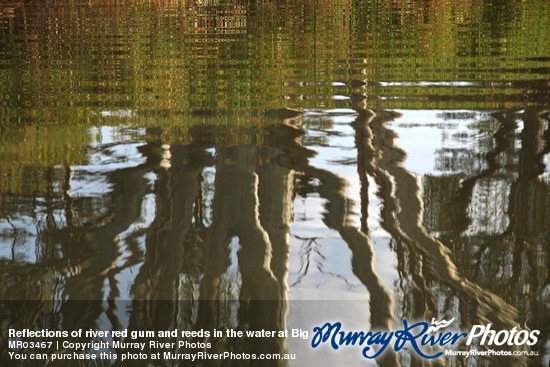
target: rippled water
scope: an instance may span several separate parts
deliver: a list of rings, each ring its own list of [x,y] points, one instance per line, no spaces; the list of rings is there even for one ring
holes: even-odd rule
[[[160,330],[214,328],[310,329],[327,321],[339,320],[354,330],[395,328],[403,320],[454,319],[462,331],[482,322],[504,330],[519,327],[541,330],[538,358],[443,357],[436,363],[454,366],[537,366],[546,362],[550,329],[549,215],[550,199],[550,105],[550,2],[336,1],[34,1],[10,0],[0,2],[0,285],[2,340],[6,340],[6,327]],[[295,352],[298,360],[274,365],[368,365],[356,347],[345,351],[311,350],[308,340],[293,339],[249,342],[214,338],[214,350]],[[420,366],[429,364],[407,352],[387,353],[377,363],[381,366]],[[9,359],[4,341],[0,353],[1,365],[32,365]]]

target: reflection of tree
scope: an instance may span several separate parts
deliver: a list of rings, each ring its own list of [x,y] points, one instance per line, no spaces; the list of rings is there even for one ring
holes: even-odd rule
[[[218,326],[218,313],[221,285],[223,276],[230,262],[228,246],[232,236],[238,236],[240,244],[238,260],[242,280],[239,297],[241,301],[240,322],[247,318],[251,329],[277,330],[277,319],[269,309],[278,296],[276,280],[271,270],[271,259],[272,255],[271,242],[267,233],[259,222],[258,177],[255,172],[256,158],[256,148],[252,145],[238,145],[226,147],[217,147],[217,161],[214,199],[212,205],[212,222],[208,235],[206,251],[204,275],[201,282],[200,293],[201,306],[198,317],[198,327],[211,330]]]
[[[371,241],[365,228],[358,229],[353,226],[350,216],[351,210],[351,201],[345,196],[345,190],[347,183],[343,178],[328,171],[311,166],[307,160],[309,152],[297,147],[290,147],[288,155],[281,157],[280,163],[285,166],[302,172],[308,177],[314,177],[319,179],[321,184],[317,191],[324,198],[328,200],[324,219],[327,226],[336,230],[349,247],[352,253],[352,268],[353,272],[369,291],[371,303],[371,325],[377,329],[388,329],[392,318],[392,299],[388,291],[383,285],[378,275],[374,269],[374,254]],[[365,133],[358,127],[356,140],[360,149],[361,153],[365,153],[368,137],[361,135]],[[391,366],[398,365],[395,354],[389,352],[384,354],[380,360],[383,365]],[[368,162],[361,160],[360,172],[366,168]],[[364,216],[361,222],[367,221]],[[363,194],[362,199],[366,199]]]
[[[401,166],[406,154],[395,143],[396,134],[385,126],[386,121],[393,119],[393,115],[383,111],[378,111],[370,123],[374,136],[374,146],[381,156],[375,163],[374,178],[381,188],[379,195],[383,201],[383,226],[397,242],[405,244],[413,267],[413,283],[421,292],[422,298],[414,303],[422,309],[424,302],[432,315],[438,312],[433,297],[443,297],[439,294],[430,294],[434,289],[434,280],[451,288],[461,298],[461,303],[475,305],[475,322],[490,322],[497,327],[510,328],[516,323],[517,311],[496,295],[474,283],[460,274],[455,264],[451,259],[449,249],[441,242],[429,234],[422,225],[422,216],[424,205],[420,195],[421,189],[418,179]],[[417,314],[425,320],[430,314]],[[399,259],[406,258],[398,254]],[[390,209],[389,213],[384,211]]]
[[[2,292],[27,298],[53,299],[57,311],[43,317],[50,328],[96,328],[105,314],[114,329],[124,325],[116,309],[122,270],[140,265],[131,287],[128,327],[132,330],[219,329],[226,328],[284,330],[286,326],[290,224],[292,220],[292,200],[297,191],[294,172],[320,183],[316,187],[304,185],[303,196],[314,190],[326,200],[325,225],[336,230],[350,248],[352,271],[370,293],[371,325],[378,330],[392,328],[393,298],[374,269],[374,252],[367,224],[370,176],[377,186],[381,205],[381,225],[392,237],[390,245],[396,254],[402,296],[404,317],[422,319],[459,313],[463,325],[491,321],[495,327],[511,328],[519,321],[535,329],[548,323],[548,307],[542,300],[548,285],[548,186],[538,178],[543,171],[542,160],[548,149],[548,132],[544,130],[545,114],[529,108],[522,115],[521,148],[515,148],[510,137],[517,124],[512,114],[495,115],[501,125],[493,136],[496,145],[484,156],[488,168],[457,183],[455,178],[433,177],[421,182],[402,166],[406,154],[396,143],[396,134],[385,125],[396,116],[388,111],[371,111],[356,106],[358,115],[353,124],[358,156],[358,172],[361,183],[361,228],[352,225],[350,200],[345,193],[347,181],[329,171],[310,165],[311,152],[302,146],[304,133],[295,122],[272,126],[233,128],[190,128],[185,141],[161,145],[152,128],[147,131],[148,143],[138,148],[146,162],[135,167],[118,169],[107,174],[112,191],[96,201],[69,196],[73,171],[70,165],[45,170],[44,199],[33,199],[44,204],[44,219],[38,239],[41,251],[35,264],[2,262]],[[483,235],[487,245],[483,251],[454,247],[453,257],[446,244],[475,242],[480,238],[467,233],[471,205],[476,205],[476,187],[493,178],[512,180],[509,197],[507,230],[495,236]],[[285,339],[245,341],[210,338],[216,348],[239,351],[284,352]],[[422,222],[423,212],[438,204],[442,214],[451,213],[459,220],[440,238],[429,233]],[[13,307],[4,309],[10,319],[25,319],[25,326],[36,324],[46,308],[28,308],[27,313]],[[135,229],[147,196],[154,196],[155,210],[153,223],[144,228]],[[227,277],[230,261],[229,240],[239,238],[237,262],[241,283]],[[447,191],[458,190],[449,208],[440,202],[448,197],[427,197],[421,195],[439,185]],[[95,299],[76,313],[65,300]],[[205,184],[205,167],[215,164],[216,172],[211,188]],[[385,353],[380,365],[399,365],[395,354]],[[206,215],[201,214],[201,203],[214,195]],[[146,176],[153,171],[156,178],[153,189]],[[519,317],[509,303],[525,311]],[[129,255],[121,261],[123,242]],[[504,158],[513,163],[517,156],[517,166],[505,165]],[[227,300],[237,306],[228,312]],[[37,205],[25,201],[19,208]],[[208,151],[214,146],[215,160]],[[505,276],[495,276],[501,268]],[[509,173],[517,169],[517,177]]]
[[[62,186],[66,192],[56,197],[64,201],[66,227],[55,225],[53,211],[54,200],[47,201],[46,219],[47,231],[41,238],[49,249],[52,245],[62,250],[60,258],[74,264],[75,272],[62,282],[61,306],[60,313],[64,328],[70,330],[78,328],[97,328],[104,311],[115,329],[122,327],[116,310],[119,294],[117,278],[120,272],[143,261],[131,287],[130,330],[164,330],[217,327],[221,304],[227,295],[220,288],[228,262],[227,240],[234,236],[239,238],[238,264],[242,279],[239,289],[240,307],[238,318],[239,327],[247,329],[285,330],[290,220],[292,216],[293,178],[292,171],[277,164],[279,156],[284,154],[276,144],[280,143],[276,128],[264,130],[278,138],[265,138],[272,143],[255,145],[254,140],[263,129],[244,128],[238,137],[252,143],[232,145],[216,143],[216,171],[210,228],[205,228],[204,218],[200,215],[201,173],[212,161],[205,149],[215,142],[231,141],[231,131],[222,129],[213,134],[205,129],[190,129],[191,138],[202,143],[161,145],[154,140],[139,148],[146,161],[135,167],[115,170],[107,174],[112,191],[101,201],[104,206],[99,212],[90,211],[82,212],[82,203],[69,195],[71,174],[60,175],[67,181]],[[193,267],[200,269],[201,257],[185,260],[193,250],[188,242],[206,229],[207,239],[204,249],[204,266],[200,290],[198,317],[194,323],[193,309],[187,306],[193,299],[183,299],[180,293],[181,277],[194,272]],[[157,177],[154,185],[155,211],[154,221],[146,229],[135,225],[141,217],[145,198],[150,192],[147,175],[153,171]],[[243,347],[250,352],[284,352],[284,337],[252,341]],[[28,274],[32,267],[21,265],[17,271],[10,270],[6,272],[16,283],[17,273]],[[51,275],[43,271],[48,262],[34,266],[40,279]],[[18,282],[22,292],[28,292],[35,281]],[[73,306],[76,300],[88,300],[76,312]],[[128,256],[122,260],[122,242],[126,242]],[[145,238],[144,253],[139,246],[140,238]],[[183,326],[179,307],[184,304]],[[50,293],[42,293],[43,298],[55,297]],[[282,135],[282,139],[293,139],[293,135]],[[109,301],[105,310],[103,303],[105,298]],[[53,257],[41,259],[52,262]]]
[[[197,144],[183,145],[164,146],[165,162],[155,170],[158,178],[154,189],[156,205],[155,218],[150,227],[146,229],[145,252],[143,262],[132,286],[132,308],[128,329],[133,330],[144,330],[163,331],[181,328],[178,321],[180,300],[180,277],[183,272],[187,237],[199,223],[193,223],[195,216],[194,206],[200,194],[201,173],[204,167],[210,164],[211,158],[205,151],[205,147]],[[150,143],[151,148],[156,149],[162,148]]]
[[[453,200],[447,201],[449,206],[442,214],[456,213],[458,220],[441,237],[443,242],[453,244],[455,263],[464,275],[484,288],[498,294],[521,311],[515,320],[523,326],[548,333],[550,311],[544,298],[549,285],[548,256],[550,245],[547,238],[550,225],[546,208],[549,204],[548,183],[540,178],[544,171],[543,158],[548,151],[548,129],[544,130],[544,124],[548,117],[547,113],[536,108],[527,108],[523,113],[510,111],[493,114],[493,118],[500,124],[493,136],[494,147],[484,155],[487,168],[462,180]],[[490,221],[503,223],[494,234],[482,226],[469,226],[474,215],[482,223]],[[436,196],[427,195],[426,199],[429,211],[441,203]],[[434,191],[435,184],[441,184],[443,178],[433,178],[424,182],[429,186],[426,191]],[[439,217],[433,231],[442,231],[444,218]],[[465,163],[473,167],[480,165],[473,159]],[[524,128],[518,133],[513,132],[521,123]],[[498,191],[501,187],[508,188],[503,195]],[[505,199],[502,203],[499,196]],[[517,363],[527,363],[523,360]]]
[[[278,164],[278,159],[283,153],[274,138],[269,138],[266,145],[260,149],[258,166],[257,171],[259,180],[258,195],[260,204],[259,211],[260,223],[267,233],[271,242],[272,253],[270,267],[277,282],[276,313],[277,327],[281,330],[286,330],[287,296],[288,289],[287,282],[289,255],[289,241],[290,225],[292,221],[292,204],[294,197],[294,172]]]
[[[266,146],[259,148],[254,145],[254,129],[247,134],[248,144],[217,146],[217,157],[214,198],[212,205],[212,223],[208,232],[204,274],[201,284],[200,293],[201,303],[197,322],[199,327],[211,329],[218,327],[219,300],[223,295],[220,288],[224,274],[230,261],[228,245],[233,235],[239,238],[240,248],[238,254],[238,263],[241,275],[241,285],[239,291],[239,330],[285,330],[288,260],[289,254],[289,235],[293,189],[293,173],[277,164],[278,157],[284,154],[268,134]],[[248,348],[257,353],[283,352],[283,338],[267,338],[260,342],[250,342]],[[278,135],[275,127],[269,134]]]
[[[66,314],[77,319],[64,318],[64,328],[71,330],[76,327],[85,328],[95,328],[99,317],[103,309],[102,300],[106,298],[111,299],[117,297],[117,286],[114,275],[121,270],[115,265],[120,255],[120,234],[127,230],[141,215],[142,203],[148,190],[148,185],[145,174],[159,165],[161,158],[161,151],[160,147],[143,146],[141,150],[147,161],[139,166],[115,171],[108,177],[112,184],[109,206],[109,219],[106,224],[88,227],[81,227],[71,226],[50,235],[54,238],[59,238],[61,242],[77,261],[79,268],[79,272],[66,280],[64,288],[64,298],[70,301],[87,301],[80,303],[88,308],[81,313],[67,312]],[[107,280],[111,295],[105,296],[104,291],[104,285]]]
[[[549,203],[548,186],[537,178],[544,172],[544,165],[542,161],[544,149],[542,142],[544,127],[542,111],[530,108],[520,115],[523,121],[523,128],[520,135],[521,145],[519,155],[517,178],[511,185],[508,208],[509,225],[504,232],[492,241],[497,254],[499,250],[499,242],[508,240],[513,243],[511,274],[506,274],[510,280],[507,285],[513,292],[506,294],[523,310],[522,321],[530,327],[539,329],[549,321],[548,311],[538,299],[546,285],[543,280],[545,276],[541,270],[548,267],[543,261],[548,258],[550,243],[548,239],[549,217],[547,208]],[[525,284],[529,285],[526,290]]]
[[[495,118],[501,123],[501,127],[494,133],[493,138],[495,142],[495,148],[487,153],[485,157],[487,164],[487,168],[480,173],[463,180],[457,193],[456,198],[457,215],[456,221],[459,226],[453,226],[453,229],[460,233],[464,232],[471,222],[467,213],[469,205],[471,201],[474,188],[479,181],[494,174],[501,166],[502,155],[511,149],[511,142],[510,137],[514,132],[516,125],[515,120],[511,117],[504,114],[494,114]]]

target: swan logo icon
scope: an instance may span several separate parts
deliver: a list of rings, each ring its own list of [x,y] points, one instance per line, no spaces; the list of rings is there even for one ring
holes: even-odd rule
[[[426,332],[429,333],[435,332],[439,330],[440,329],[448,327],[455,319],[455,318],[450,319],[452,320],[446,321],[445,319],[439,320],[441,321],[436,321],[435,318],[432,318],[431,326],[428,328]]]

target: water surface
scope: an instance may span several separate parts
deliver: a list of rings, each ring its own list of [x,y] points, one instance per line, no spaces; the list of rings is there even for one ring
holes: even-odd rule
[[[540,357],[506,359],[442,357],[435,365],[536,366],[544,361],[550,329],[549,217],[550,197],[549,113],[550,67],[550,4],[546,1],[533,2],[347,1],[9,1],[0,3],[0,259],[3,341],[6,328],[170,330],[212,328],[268,329],[309,328],[335,319],[356,330],[395,328],[403,320],[451,319],[464,331],[481,322],[502,329],[517,327],[541,330]],[[312,351],[306,339],[243,340],[213,339],[214,350],[296,353],[297,360],[277,365],[369,365],[357,349]],[[387,353],[372,366],[418,366],[430,364],[404,351]],[[28,365],[8,359],[4,343],[0,357],[7,365]]]

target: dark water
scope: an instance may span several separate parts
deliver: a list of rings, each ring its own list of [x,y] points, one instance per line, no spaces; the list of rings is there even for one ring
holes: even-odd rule
[[[132,330],[253,329],[281,330],[299,328],[310,330],[310,339],[290,338],[257,340],[212,338],[213,350],[296,353],[296,361],[263,363],[267,365],[494,366],[544,366],[550,358],[550,153],[550,3],[546,1],[289,1],[162,1],[0,0],[0,275],[1,366],[46,365],[8,359],[7,328]],[[350,330],[395,329],[404,320],[432,320],[455,318],[455,328],[468,331],[473,325],[491,323],[496,330],[518,328],[541,331],[538,344],[527,349],[539,352],[539,357],[442,357],[434,361],[422,360],[409,351],[389,352],[375,362],[363,359],[360,348],[311,350],[311,327],[339,320]],[[245,361],[226,360],[212,365],[256,365]],[[190,362],[166,361],[160,366],[196,365]],[[137,361],[123,365],[147,365]]]

